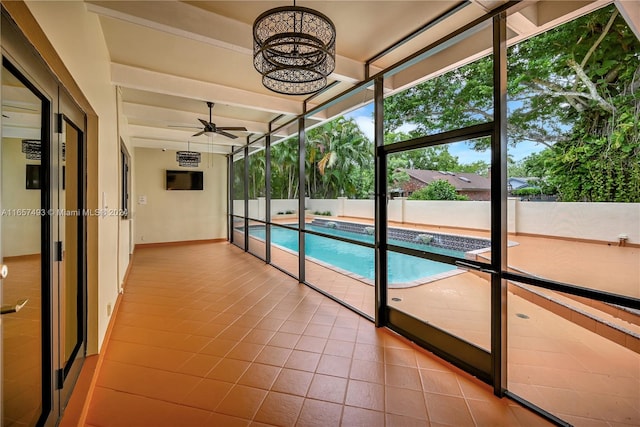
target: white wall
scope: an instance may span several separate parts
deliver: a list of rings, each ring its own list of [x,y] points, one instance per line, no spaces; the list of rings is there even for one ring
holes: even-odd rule
[[[41,217],[35,214],[25,215],[16,215],[14,209],[29,209],[36,210],[41,208],[41,190],[26,189],[26,164],[33,164],[39,165],[40,161],[27,160],[25,154],[21,152],[22,140],[14,138],[2,138],[2,186],[1,190],[2,198],[2,209],[8,212],[2,216],[2,249],[4,257],[39,254],[41,250]]]
[[[26,4],[99,118],[98,143],[98,195],[105,203],[100,207],[116,208],[118,204],[118,180],[114,173],[118,168],[119,142],[117,132],[117,121],[115,89],[110,82],[110,58],[103,36],[99,19],[97,15],[87,12],[85,2],[77,1],[25,1]],[[98,280],[97,289],[89,289],[90,293],[97,292],[97,307],[89,306],[89,336],[88,340],[89,354],[97,351],[101,345],[108,325],[111,310],[115,303],[118,293],[118,216],[105,216],[98,219]]]
[[[508,198],[507,225],[509,233],[515,233],[578,239],[617,243],[620,235],[627,235],[627,243],[640,244],[640,203],[579,203],[557,202],[535,202],[521,201],[516,198]],[[388,201],[388,216],[390,221],[450,227],[490,230],[491,219],[490,202],[476,201],[415,201],[398,198]],[[340,200],[330,199],[324,200],[312,199],[306,202],[311,211],[329,210],[335,215],[370,219],[374,219],[374,200]],[[298,200],[277,200],[278,209],[284,210],[283,206],[293,206]]]
[[[617,242],[619,235],[624,234],[628,236],[628,243],[640,244],[640,204],[636,203],[568,203],[526,202],[517,201],[516,206],[516,228],[519,233],[536,234],[563,237],[569,237],[610,242]]]
[[[145,148],[135,148],[136,167],[134,172],[137,198],[132,202],[136,204],[135,221],[135,244],[227,238],[226,217],[227,212],[226,173],[227,167],[226,158],[221,155],[203,153],[201,167],[188,169],[204,171],[204,191],[166,191],[165,170],[180,170],[176,162],[176,151]],[[140,197],[146,197],[146,204],[140,204]]]

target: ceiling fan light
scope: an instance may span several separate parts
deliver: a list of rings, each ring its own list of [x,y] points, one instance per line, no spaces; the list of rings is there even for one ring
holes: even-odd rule
[[[292,95],[302,95],[315,93],[326,86],[328,76],[335,70],[335,48],[336,34],[335,27],[331,20],[324,15],[312,9],[298,6],[279,7],[266,11],[255,20],[253,27],[254,49],[253,63],[255,68],[263,77],[263,85],[274,92]]]

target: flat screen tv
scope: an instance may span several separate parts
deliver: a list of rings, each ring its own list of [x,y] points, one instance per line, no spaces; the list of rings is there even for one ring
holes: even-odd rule
[[[173,170],[166,170],[166,190],[203,190],[203,171]]]

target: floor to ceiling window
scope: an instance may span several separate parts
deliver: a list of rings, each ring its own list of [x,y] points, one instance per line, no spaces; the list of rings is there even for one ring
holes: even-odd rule
[[[246,149],[234,154],[232,194],[248,196],[255,237],[269,245],[270,256],[249,247],[250,251],[357,312],[399,332],[492,384],[497,395],[507,394],[561,424],[611,423],[640,424],[637,402],[640,397],[640,228],[640,133],[637,120],[640,102],[640,43],[620,12],[613,3],[559,26],[551,23],[526,40],[512,32],[529,12],[521,7],[484,16],[304,115],[304,132],[290,131],[285,138],[254,149],[246,177],[239,175]],[[265,201],[261,202],[261,172],[270,158]],[[243,199],[235,200],[233,214],[244,218]],[[249,179],[249,195],[239,189]]]

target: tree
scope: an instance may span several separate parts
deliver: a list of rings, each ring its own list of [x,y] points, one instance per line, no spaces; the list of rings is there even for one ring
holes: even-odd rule
[[[359,178],[359,173],[363,170],[373,170],[373,145],[362,132],[353,119],[348,119],[342,116],[307,132],[306,185],[307,195],[316,198],[334,198],[339,196],[354,197],[364,192],[357,186],[364,184]]]
[[[416,191],[411,194],[408,199],[411,200],[468,200],[468,197],[463,195],[459,195],[455,187],[447,181],[442,179],[438,179],[433,181],[427,185]]]
[[[640,201],[640,54],[640,43],[613,5],[609,6],[513,46],[508,50],[508,142],[512,147],[523,141],[532,141],[546,147],[549,151],[545,156],[545,178],[556,187],[562,201]],[[414,134],[431,134],[493,120],[492,81],[492,57],[486,57],[385,99],[385,132],[393,132],[405,123],[417,125]],[[490,140],[485,138],[469,142],[474,149],[485,150]]]

